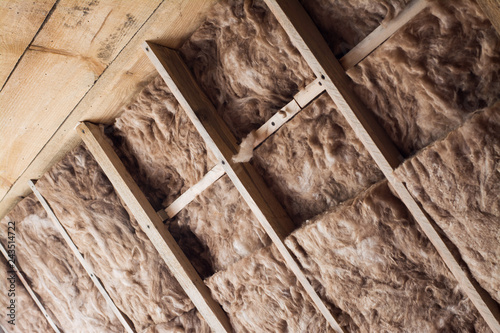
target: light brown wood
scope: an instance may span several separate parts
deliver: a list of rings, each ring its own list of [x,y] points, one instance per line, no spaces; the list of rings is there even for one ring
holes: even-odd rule
[[[146,41],[143,46],[146,52],[171,91],[182,106],[204,140],[208,147],[221,162],[227,174],[284,258],[287,264],[318,308],[334,329],[338,332],[343,331],[324,303],[311,285],[284,243],[284,239],[293,230],[293,224],[282,207],[250,164],[246,163],[232,163],[232,157],[237,150],[236,140],[227,126],[219,116],[210,101],[197,84],[187,67],[176,51]]]
[[[98,126],[85,122],[79,124],[76,129],[88,148],[122,199],[134,216],[141,228],[148,237],[177,280],[205,320],[215,332],[231,332],[231,326],[225,313],[218,303],[214,301],[208,289],[190,262],[167,229],[163,224],[163,222],[140,189],[101,132]]]
[[[394,18],[388,22],[383,24],[378,27],[339,60],[344,69],[347,70],[353,67],[365,58],[394,34],[398,30],[407,23],[428,6],[428,0],[413,0]]]
[[[500,36],[500,0],[477,0],[478,3],[483,10],[485,14],[490,20],[492,24]]]
[[[400,164],[403,159],[396,147],[376,120],[372,113],[367,110],[356,95],[352,92],[350,82],[344,70],[329,48],[327,44],[310,18],[297,0],[264,0],[268,6],[289,36],[293,44],[297,48],[318,78],[321,78],[325,89],[367,149],[384,173],[389,173]]]
[[[8,77],[42,25],[54,4],[57,0],[22,1],[24,0],[12,0],[8,1],[0,1],[0,63],[0,91]]]
[[[37,189],[34,182],[31,179],[28,184],[39,201],[47,213],[49,217],[54,223],[57,229],[60,233],[77,259],[83,267],[98,290],[110,307],[113,312],[124,327],[126,332],[134,333],[133,324],[117,307],[96,275],[91,266],[84,258],[59,220],[45,199]]]
[[[380,142],[381,129],[376,122],[366,121],[364,111],[359,110],[359,105],[353,93],[350,92],[344,76],[340,74],[343,69],[335,60],[324,40],[297,0],[264,0],[268,5],[282,25],[289,36],[316,74],[325,77],[326,90],[330,95],[346,118],[393,188],[415,218],[426,235],[433,244],[450,270],[454,275],[463,290],[475,305],[479,312],[494,332],[500,332],[500,313],[497,303],[461,268],[460,264],[436,231],[432,223],[402,183],[393,176],[393,171],[397,166],[401,158],[388,144],[382,144],[387,138]]]
[[[10,258],[7,251],[0,242],[0,251],[4,257],[7,262],[7,264],[11,266],[14,270],[19,279],[25,288],[48,322],[49,324],[55,332],[60,333],[60,331],[52,319],[47,312],[45,308],[40,301],[25,278],[22,272],[18,268],[15,262],[10,261]]]
[[[140,46],[145,39],[152,39],[161,44],[176,47],[180,46],[202,22],[208,9],[214,4],[216,0],[169,0],[162,3],[149,18],[81,100],[76,107],[68,107],[67,112],[57,119],[61,126],[55,130],[49,131],[41,129],[33,119],[40,119],[41,115],[31,119],[26,126],[35,131],[27,137],[26,131],[21,131],[22,137],[18,138],[20,144],[35,145],[30,149],[19,145],[15,151],[2,148],[2,154],[17,154],[18,159],[24,158],[28,166],[24,171],[13,165],[4,166],[0,168],[0,177],[4,177],[8,169],[9,179],[0,190],[0,198],[3,197],[0,203],[0,217],[5,216],[22,197],[30,193],[27,181],[31,179],[38,179],[55,163],[80,142],[78,135],[73,130],[74,124],[82,120],[90,120],[101,123],[110,123],[116,118],[121,107],[129,102],[132,97],[157,73],[152,65],[142,51]],[[36,152],[35,160],[31,154],[18,154],[24,147],[29,151]],[[32,91],[29,98],[38,99],[37,95]],[[18,110],[16,118],[26,117]],[[45,131],[42,139],[38,134],[39,130]],[[36,91],[43,94],[44,90],[40,86]],[[6,137],[0,131],[0,142]],[[4,196],[5,191],[10,187],[8,194]],[[17,178],[10,188],[13,179]],[[40,151],[39,145],[44,146]],[[51,137],[47,143],[47,136]]]
[[[294,99],[300,107],[301,108],[303,109],[317,97],[325,90],[323,85],[321,81],[321,79],[317,79],[312,82],[313,83],[308,84],[305,88],[299,91],[294,97]]]
[[[167,218],[172,218],[176,215],[190,203],[200,194],[206,189],[219,179],[225,174],[224,167],[223,169],[222,164],[219,163],[211,169],[200,181],[188,189],[171,204],[168,207],[157,212],[164,222]]]

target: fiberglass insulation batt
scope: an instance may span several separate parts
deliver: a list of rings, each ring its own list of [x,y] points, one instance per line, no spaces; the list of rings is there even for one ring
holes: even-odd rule
[[[254,164],[257,170],[264,178],[278,199],[297,225],[339,203],[353,197],[364,189],[382,178],[382,174],[362,144],[328,95],[323,94],[303,110],[299,114],[286,124],[254,151]]]
[[[406,184],[410,192],[439,226],[450,240],[457,246],[463,259],[467,264],[473,275],[482,286],[496,301],[500,303],[500,102],[491,107],[478,112],[460,128],[448,134],[446,138],[424,149],[408,160],[396,171],[397,176]]]
[[[500,38],[477,4],[472,0],[432,1],[429,7],[404,26],[391,38],[358,65],[347,72],[357,84],[356,90],[358,95],[375,114],[393,141],[406,156],[442,137],[448,132],[460,125],[469,113],[491,105],[500,98]]]
[[[46,212],[33,194],[19,203],[2,221],[2,243],[6,244],[7,221],[14,221],[16,226],[16,254],[19,268],[24,272],[31,282],[32,289],[38,294],[47,311],[58,327],[67,332],[123,332],[124,328],[113,313],[106,302],[57,229],[53,221],[48,218]]]
[[[92,156],[83,146],[79,146],[58,163],[37,183],[37,187],[47,200],[86,260],[90,263],[118,308],[132,320],[138,332],[152,325],[164,323],[192,309],[193,305],[169,270],[148,238],[143,232],[134,218],[130,215],[102,170]]]
[[[298,259],[307,275],[322,297],[339,308],[350,316],[361,332],[451,332],[490,331],[466,296],[460,291],[457,283],[432,245],[422,233],[402,203],[391,192],[385,180],[371,187],[356,198],[318,216],[287,238],[286,242]]]
[[[159,76],[150,83],[125,110],[112,126],[108,127],[106,131],[130,173],[157,210],[166,207],[185,191],[196,183],[217,163],[212,154],[207,152],[205,144],[194,126]],[[228,178],[224,177],[211,186],[168,223],[169,230],[202,277],[206,277],[269,243],[268,238],[248,207]]]
[[[0,303],[2,306],[2,310],[6,309],[12,299],[15,299],[15,325],[6,322],[12,318],[6,316],[3,312],[0,318],[0,325],[9,329],[9,332],[16,333],[24,333],[28,332],[33,333],[43,333],[50,332],[52,329],[40,310],[17,277],[15,274],[15,297],[9,297],[6,287],[0,294]],[[11,273],[7,272],[11,270],[3,256],[0,259],[0,281],[6,281],[5,286],[10,288],[10,281],[7,279],[11,277]]]

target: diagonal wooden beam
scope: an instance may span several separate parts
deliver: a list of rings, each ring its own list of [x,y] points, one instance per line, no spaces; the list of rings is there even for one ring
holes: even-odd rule
[[[203,281],[165,226],[163,222],[133,179],[109,143],[96,125],[86,122],[82,122],[77,125],[76,129],[90,151],[122,199],[130,210],[140,226],[169,268],[172,273],[203,317],[215,332],[224,332],[228,333],[232,331],[228,318],[218,303],[214,301]]]
[[[345,55],[339,60],[345,70],[352,68],[370,54],[394,34],[398,30],[402,27],[428,6],[430,0],[413,0],[394,18],[388,22],[380,25]]]
[[[484,14],[488,17],[490,21],[500,36],[500,0],[477,0],[478,3],[483,10]]]
[[[402,159],[392,143],[375,120],[369,116],[366,110],[361,107],[356,96],[351,90],[343,69],[333,55],[325,41],[303,8],[297,0],[264,0],[283,27],[294,44],[318,77],[322,77],[328,92],[355,132],[388,180],[391,185],[434,246],[464,291],[493,331],[500,332],[500,311],[498,305],[461,266],[437,231],[434,225],[408,191],[405,185],[396,179],[392,173]]]
[[[231,161],[238,148],[235,138],[225,123],[218,115],[213,105],[197,84],[189,70],[176,51],[146,41],[143,47],[149,57],[168,86],[195,126],[208,147],[222,164],[226,173],[229,177],[284,258],[288,266],[295,275],[322,314],[337,332],[344,332],[305,276],[300,267],[284,243],[284,239],[294,228],[292,221],[260,177],[249,163],[235,163]]]
[[[130,333],[134,333],[133,324],[118,308],[111,298],[102,284],[100,280],[92,269],[91,265],[87,262],[74,243],[64,227],[57,217],[48,203],[36,187],[34,182],[31,179],[28,184],[54,224],[61,234],[71,250],[85,270],[101,294],[124,327],[126,332]]]
[[[7,263],[15,272],[21,282],[35,303],[41,311],[44,316],[54,331],[58,333],[62,333],[61,332],[56,325],[51,317],[50,317],[45,308],[40,301],[38,297],[29,284],[25,278],[23,274],[19,269],[15,263],[15,259],[10,258],[8,252],[0,242],[0,251],[6,259]]]

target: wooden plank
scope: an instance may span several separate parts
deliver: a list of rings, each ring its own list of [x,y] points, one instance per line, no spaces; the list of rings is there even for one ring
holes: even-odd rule
[[[325,90],[323,84],[320,79],[316,79],[305,87],[305,88],[299,91],[294,97],[294,99],[300,107],[303,109],[317,97]]]
[[[337,332],[343,331],[324,303],[311,285],[284,243],[284,238],[294,229],[293,224],[282,207],[250,164],[246,163],[232,163],[232,157],[237,150],[236,140],[223,120],[219,117],[210,101],[197,84],[187,67],[176,51],[146,41],[143,46],[144,49],[173,94],[186,112],[209,148],[220,161],[231,180],[284,258],[290,268],[320,311]]]
[[[90,264],[86,261],[57,217],[46,200],[37,189],[34,182],[30,179],[29,185],[35,195],[47,213],[50,218],[54,223],[68,245],[93,282],[112,310],[124,327],[126,332],[134,333],[133,324],[117,307],[94,272]]]
[[[222,164],[219,163],[211,169],[199,182],[195,184],[187,190],[172,203],[168,207],[157,212],[164,222],[167,218],[172,218],[176,215],[190,203],[200,194],[206,189],[219,179],[225,174],[224,167],[223,169]]]
[[[15,259],[12,261],[3,245],[0,242],[0,251],[8,263],[14,270],[19,279],[25,288],[32,298],[33,300],[47,320],[49,324],[55,332],[60,333],[60,331],[54,322],[52,318],[51,318],[33,290],[25,278],[22,272],[20,271],[15,263]]]
[[[390,21],[379,26],[339,60],[344,69],[347,70],[353,67],[361,61],[388,39],[398,30],[407,23],[428,6],[428,0],[413,0],[394,18]]]
[[[231,332],[231,327],[226,315],[218,303],[213,300],[208,289],[196,271],[165,226],[163,222],[133,179],[98,127],[90,123],[85,122],[79,124],[76,129],[90,151],[114,187],[158,252],[193,303],[212,329],[216,332]]]
[[[372,156],[396,192],[415,218],[428,238],[433,244],[464,291],[474,304],[480,313],[493,331],[500,332],[500,314],[497,303],[461,268],[460,264],[443,241],[428,218],[407,190],[405,186],[393,176],[393,171],[398,165],[395,151],[384,146],[376,145],[380,129],[376,123],[353,119],[353,115],[360,115],[359,111],[354,111],[359,107],[354,95],[350,92],[346,81],[337,77],[343,70],[337,62],[333,61],[334,57],[311,20],[307,16],[300,4],[295,0],[264,0],[268,5],[283,26],[294,43],[316,74],[325,76],[326,90],[344,114],[358,136]],[[344,99],[339,97],[340,91],[348,97]]]
[[[500,0],[477,0],[478,3],[483,10],[485,15],[487,16],[498,33],[500,36]]]
[[[128,103],[133,96],[142,89],[145,83],[157,74],[154,68],[142,51],[140,46],[145,39],[153,39],[159,43],[173,47],[179,47],[203,21],[208,10],[217,0],[164,0],[122,51],[103,73],[94,85],[85,95],[76,107],[58,120],[65,119],[56,131],[45,133],[52,135],[48,141],[37,136],[36,140],[42,142],[43,148],[38,151],[35,159],[27,155],[22,155],[29,165],[27,169],[23,172],[9,165],[7,169],[0,168],[0,178],[5,170],[13,170],[11,175],[17,174],[18,178],[9,190],[8,194],[4,196],[6,190],[12,182],[11,177],[0,192],[0,217],[5,216],[23,196],[27,195],[31,192],[27,183],[29,179],[38,179],[55,163],[80,142],[79,136],[73,131],[74,123],[86,119],[102,123],[110,123],[116,118],[122,106]],[[30,129],[41,130],[36,125],[30,122]],[[39,98],[35,94],[29,98]],[[0,142],[4,134],[0,132]],[[42,92],[41,87],[37,91]],[[26,139],[24,143],[30,141]]]
[[[0,66],[0,91],[21,57],[24,53],[47,17],[56,0],[25,1],[21,0],[0,1],[0,57],[1,61]]]
[[[289,36],[293,44],[297,48],[318,78],[322,79],[324,87],[348,122],[384,173],[389,173],[400,164],[403,159],[401,155],[382,127],[378,124],[373,114],[367,110],[350,88],[351,84],[343,68],[333,54],[325,41],[310,18],[297,0],[264,0],[268,6]]]

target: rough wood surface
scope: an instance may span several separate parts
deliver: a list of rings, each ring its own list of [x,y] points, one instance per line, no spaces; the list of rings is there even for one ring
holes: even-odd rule
[[[236,152],[237,147],[236,140],[227,126],[217,114],[215,109],[198,85],[177,52],[150,42],[145,42],[143,47],[174,95],[185,110],[207,145],[221,162],[226,172],[281,254],[319,310],[336,331],[343,332],[340,326],[313,288],[283,242],[285,237],[293,230],[293,223],[279,203],[269,190],[262,179],[248,163],[232,163],[232,157]]]
[[[196,271],[165,226],[160,218],[130,175],[111,146],[101,132],[98,126],[85,122],[79,124],[76,129],[90,151],[99,164],[122,199],[128,207],[171,271],[204,318],[215,332],[231,332],[231,327],[225,313],[221,308],[212,298],[209,291]]]
[[[146,39],[150,39],[171,47],[179,47],[201,23],[207,10],[214,4],[215,0],[176,0],[174,1],[163,1],[145,23],[137,32],[76,106],[67,109],[65,114],[58,120],[60,125],[47,134],[44,141],[39,138],[36,130],[31,137],[31,143],[37,146],[35,159],[23,154],[26,169],[16,169],[12,164],[7,167],[15,177],[0,187],[0,197],[4,197],[0,203],[0,216],[3,217],[21,198],[31,192],[26,181],[40,178],[47,170],[80,142],[78,135],[72,130],[76,122],[86,119],[102,123],[110,123],[117,115],[121,106],[129,102],[130,98],[142,89],[143,85],[155,75],[155,70],[140,48],[141,43]],[[39,129],[36,122],[32,118],[29,124],[31,129]],[[4,177],[5,167],[0,162],[0,177]],[[21,137],[19,143],[24,142],[29,144],[30,140]],[[0,139],[1,143],[7,136],[2,132]],[[10,154],[7,150],[3,150],[6,156]],[[41,86],[37,91],[43,94]],[[32,90],[30,99],[34,96]],[[23,118],[18,115],[19,121]],[[13,181],[15,185],[10,186]]]
[[[500,0],[477,0],[478,3],[481,7],[486,15],[490,20],[492,24],[500,35]]]

